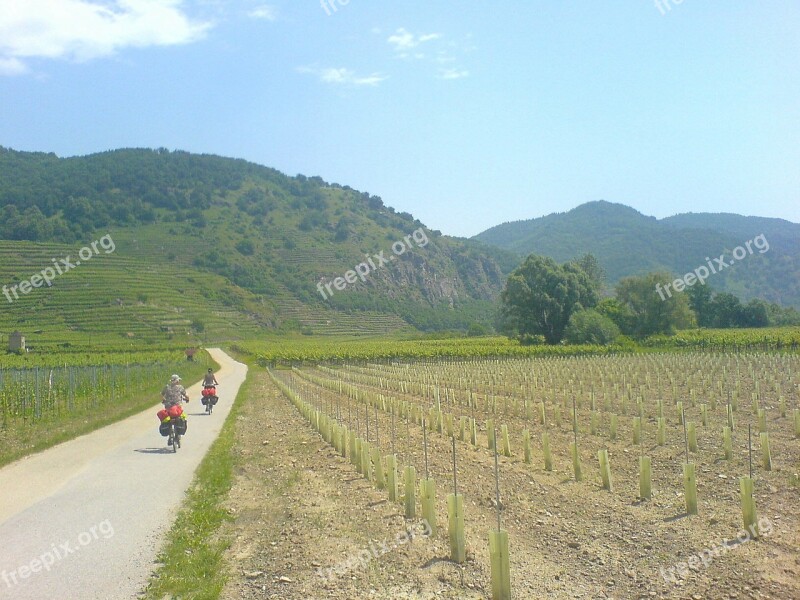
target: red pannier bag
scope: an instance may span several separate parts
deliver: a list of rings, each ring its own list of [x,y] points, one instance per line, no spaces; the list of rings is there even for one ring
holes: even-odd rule
[[[213,392],[212,390],[208,388],[204,388],[202,391],[202,396],[208,396],[212,394]]]
[[[179,405],[173,405],[168,409],[168,413],[170,417],[175,418],[179,417],[182,415],[183,411],[182,407]]]
[[[163,410],[158,411],[157,415],[161,422],[163,422],[169,415],[168,416],[168,411],[165,409],[161,409]]]

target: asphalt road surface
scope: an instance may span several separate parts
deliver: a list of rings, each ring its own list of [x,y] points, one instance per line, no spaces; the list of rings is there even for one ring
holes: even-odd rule
[[[205,416],[200,399],[200,382],[187,388],[191,401],[183,406],[188,415],[188,431],[176,455],[159,434],[156,413],[161,404],[120,422],[0,468],[0,598],[45,600],[54,599],[135,599],[144,588],[155,566],[155,559],[176,516],[199,463],[219,433],[248,368],[217,349],[208,350],[221,367],[217,375],[219,401],[212,416]],[[171,373],[163,374],[166,383]]]

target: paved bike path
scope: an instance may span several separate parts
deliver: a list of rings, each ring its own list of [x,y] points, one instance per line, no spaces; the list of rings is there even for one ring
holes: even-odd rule
[[[200,397],[201,383],[186,388],[192,401],[184,407],[188,415],[188,431],[176,455],[159,434],[156,413],[161,404],[115,424],[0,468],[0,599],[128,599],[138,597],[154,568],[156,555],[192,481],[195,470],[219,432],[248,369],[218,349],[208,349],[221,368],[217,373],[219,401],[212,416],[204,415]],[[164,373],[165,382],[171,373]]]

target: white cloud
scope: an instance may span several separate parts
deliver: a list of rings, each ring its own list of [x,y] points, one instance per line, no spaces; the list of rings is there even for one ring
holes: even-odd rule
[[[377,73],[372,74],[368,76],[357,76],[352,70],[345,68],[328,68],[298,67],[298,72],[311,74],[317,76],[321,82],[339,85],[364,86],[375,86],[388,79],[388,77]]]
[[[266,5],[260,5],[249,12],[248,14],[251,18],[268,20],[271,21],[275,21],[277,17],[277,11],[274,6]]]
[[[462,69],[442,69],[439,74],[440,78],[448,80],[457,79],[463,78],[469,76],[469,71]]]
[[[16,58],[6,58],[0,57],[0,75],[17,75],[25,73],[28,69],[23,62]]]
[[[441,34],[436,33],[424,34],[417,36],[403,28],[398,28],[395,33],[386,40],[397,52],[405,56],[408,51],[419,46],[424,43],[441,38]]]
[[[182,0],[0,0],[0,72],[9,71],[24,72],[27,68],[23,61],[27,58],[60,58],[80,61],[111,55],[122,48],[173,45],[189,43],[202,37],[211,24],[192,20],[181,9]]]

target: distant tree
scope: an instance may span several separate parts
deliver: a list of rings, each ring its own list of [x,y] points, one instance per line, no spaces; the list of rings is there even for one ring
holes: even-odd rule
[[[765,327],[770,325],[768,313],[768,307],[767,303],[760,299],[753,299],[746,305],[743,308],[742,314],[743,318],[742,326],[747,327]]]
[[[474,322],[470,324],[467,333],[467,337],[479,337],[488,335],[489,331],[487,327],[480,323]]]
[[[723,328],[732,328],[741,326],[744,321],[744,316],[743,307],[738,297],[731,293],[724,292],[715,295],[710,304],[711,320],[712,327]]]
[[[564,334],[564,339],[571,344],[589,344],[606,345],[614,342],[620,336],[620,329],[612,320],[593,309],[577,310],[571,316]]]
[[[255,248],[253,242],[249,239],[245,239],[238,242],[235,247],[236,247],[237,251],[243,255],[250,256],[254,254]]]
[[[706,283],[698,283],[687,288],[686,292],[689,302],[690,307],[694,311],[697,323],[701,327],[711,327],[713,322],[712,297],[712,290]]]
[[[566,326],[573,312],[582,308],[589,308],[597,304],[599,298],[595,286],[585,271],[574,263],[557,264],[552,258],[530,255],[510,276],[501,295],[506,330],[523,340],[530,336],[543,335],[548,344],[555,344],[561,341]]]
[[[602,292],[605,286],[606,273],[595,256],[589,253],[588,252],[574,262],[586,272],[600,294]]]
[[[686,295],[682,293],[677,293],[662,300],[656,292],[656,284],[674,279],[671,274],[662,272],[655,272],[641,276],[624,278],[617,283],[616,290],[617,300],[631,311],[635,318],[635,325],[630,334],[640,338],[659,333],[672,334],[677,330],[690,327],[695,323]]]
[[[628,336],[633,335],[636,329],[636,316],[630,308],[615,298],[606,298],[599,302],[595,309],[600,314],[610,319],[619,329],[623,333]]]

